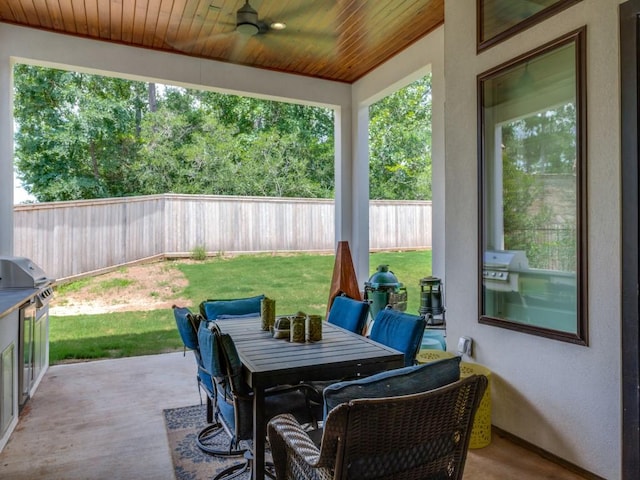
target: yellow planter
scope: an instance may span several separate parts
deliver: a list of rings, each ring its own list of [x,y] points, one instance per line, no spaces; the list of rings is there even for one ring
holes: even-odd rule
[[[483,448],[489,445],[491,441],[491,402],[490,387],[491,371],[485,367],[474,363],[460,362],[461,379],[474,374],[481,375],[485,375],[489,381],[485,392],[476,413],[470,439],[469,447],[473,449]],[[439,360],[454,357],[452,353],[444,351],[424,349],[417,354],[416,359],[417,363],[422,364],[433,362]]]
[[[485,367],[474,363],[461,362],[460,366],[461,374],[461,378],[467,377],[474,374],[487,376],[488,384],[475,416],[473,428],[471,434],[469,447],[473,449],[483,448],[489,445],[491,441],[491,400],[490,389],[491,371]]]
[[[423,349],[419,351],[416,357],[417,364],[423,364],[432,362],[443,359],[450,358],[454,356],[452,353],[440,350],[430,349]]]

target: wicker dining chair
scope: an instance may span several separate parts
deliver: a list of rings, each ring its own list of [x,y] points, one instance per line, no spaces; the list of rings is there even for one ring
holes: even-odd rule
[[[474,416],[487,385],[487,377],[480,375],[474,375],[431,391],[402,396],[381,398],[363,398],[340,404],[330,411],[325,421],[319,448],[291,415],[279,415],[268,423],[268,433],[277,480],[363,480],[462,479]]]

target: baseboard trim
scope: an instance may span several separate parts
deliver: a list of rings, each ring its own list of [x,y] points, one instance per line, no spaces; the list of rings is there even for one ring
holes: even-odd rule
[[[588,480],[606,480],[606,479],[584,469],[553,454],[537,446],[526,441],[519,437],[493,425],[491,430],[497,435],[506,438],[511,442],[537,454],[546,459],[561,466],[567,470],[583,477]]]

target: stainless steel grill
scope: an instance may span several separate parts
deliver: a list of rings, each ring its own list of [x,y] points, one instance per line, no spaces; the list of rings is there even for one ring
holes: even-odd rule
[[[19,407],[23,407],[31,396],[48,365],[48,321],[49,303],[53,295],[52,283],[53,279],[49,278],[41,268],[25,257],[18,257],[0,256],[0,291],[21,290],[27,290],[27,300],[19,309],[18,379]],[[32,294],[29,290],[36,290]]]
[[[524,272],[529,270],[528,261],[524,251],[510,250],[502,250],[498,251],[485,251],[483,261],[483,285],[490,290],[506,292],[519,292],[519,273]]]
[[[38,289],[36,296],[36,307],[41,308],[48,304],[53,294],[53,290],[51,286],[53,279],[49,278],[43,270],[29,259],[25,257],[7,256],[0,256],[0,290],[7,289],[29,288]]]

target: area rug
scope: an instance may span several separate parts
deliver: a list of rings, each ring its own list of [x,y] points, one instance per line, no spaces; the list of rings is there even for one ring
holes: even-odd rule
[[[197,405],[188,407],[163,410],[169,445],[173,462],[176,480],[200,480],[211,479],[219,472],[228,467],[244,460],[242,456],[226,457],[219,457],[207,454],[201,451],[196,444],[197,433],[206,425],[206,405]],[[228,444],[223,443],[229,439],[221,433],[220,449],[224,449]],[[236,478],[240,480],[247,480],[251,476],[247,473]]]

